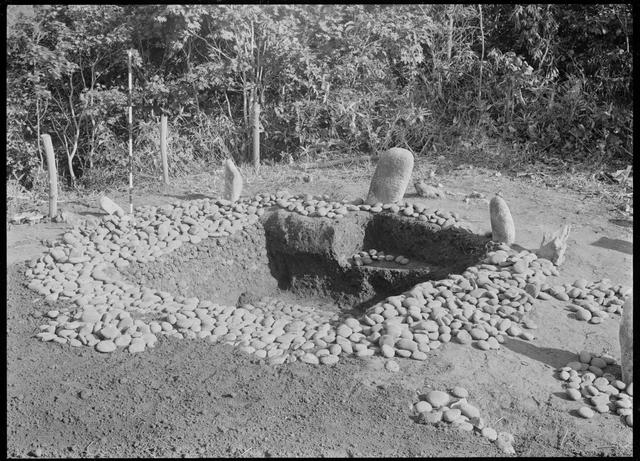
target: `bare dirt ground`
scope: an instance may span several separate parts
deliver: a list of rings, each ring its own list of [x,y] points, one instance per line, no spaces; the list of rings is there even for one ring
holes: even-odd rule
[[[44,224],[7,226],[7,457],[139,457],[406,456],[504,456],[494,444],[479,436],[450,427],[418,424],[411,418],[411,406],[424,391],[463,385],[487,422],[497,430],[514,434],[516,456],[632,456],[633,431],[614,414],[597,414],[593,419],[581,419],[574,411],[582,404],[566,400],[553,370],[575,359],[575,354],[582,350],[619,356],[617,314],[597,325],[576,321],[560,301],[539,301],[531,317],[539,326],[534,341],[507,339],[499,351],[484,351],[453,343],[431,352],[425,362],[399,358],[400,372],[386,371],[382,357],[342,359],[336,366],[311,366],[300,362],[275,366],[264,365],[230,346],[212,345],[205,341],[161,338],[154,349],[135,355],[119,350],[105,356],[92,349],[40,342],[33,336],[50,306],[24,286],[24,261],[45,251],[42,240],[58,238],[70,224]],[[425,203],[429,208],[456,211],[480,233],[490,230],[487,202],[477,198],[466,203],[463,198],[472,191],[484,193],[488,199],[500,189],[510,207],[517,229],[516,243],[528,249],[538,248],[543,231],[552,231],[567,223],[572,224],[567,258],[555,283],[608,278],[614,282],[632,286],[632,225],[599,201],[574,191],[542,187],[523,179],[496,175],[492,170],[460,169],[437,177],[449,193],[445,199],[429,200],[418,198],[410,185],[406,199]],[[302,182],[302,172],[290,168],[261,175],[246,173],[244,196],[285,187],[292,193],[330,194],[335,199],[365,197],[372,167],[356,170],[313,170],[311,182]],[[217,173],[174,182],[171,188],[137,191],[134,205],[167,203],[174,200],[219,196],[222,190],[221,174]],[[80,214],[101,214],[95,199],[79,198],[62,203],[60,208]],[[127,208],[127,191],[110,191],[109,196]],[[416,165],[413,178],[426,175],[426,166]],[[46,202],[28,208],[46,212]]]

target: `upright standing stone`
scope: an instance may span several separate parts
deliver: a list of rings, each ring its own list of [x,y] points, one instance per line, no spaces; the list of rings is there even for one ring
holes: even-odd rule
[[[115,213],[120,216],[124,215],[123,209],[117,204],[106,196],[101,196],[99,200],[100,207],[109,214],[113,214]]]
[[[567,241],[570,229],[570,225],[563,225],[560,229],[552,233],[544,233],[540,248],[535,253],[540,258],[544,258],[549,260],[558,266],[563,263],[567,246]]]
[[[491,200],[489,205],[492,234],[492,240],[496,242],[506,243],[508,246],[515,242],[515,228],[512,216],[506,203],[502,197],[497,193]]]
[[[633,294],[631,293],[624,304],[620,327],[619,330],[619,338],[621,350],[621,358],[622,380],[625,384],[630,384],[633,380]]]
[[[235,165],[232,159],[227,159],[225,162],[225,189],[224,198],[233,202],[237,201],[240,197],[243,185],[243,180],[239,170]]]
[[[372,178],[366,201],[367,204],[372,205],[379,202],[386,203],[395,203],[402,199],[409,183],[414,163],[414,158],[411,152],[402,148],[391,148],[381,155]]]
[[[415,185],[416,192],[419,196],[431,199],[438,198],[444,198],[444,194],[437,188],[433,186],[429,185],[423,180],[419,180],[414,182],[414,187]]]

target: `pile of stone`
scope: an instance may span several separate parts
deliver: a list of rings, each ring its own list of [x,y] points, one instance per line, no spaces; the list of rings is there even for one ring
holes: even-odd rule
[[[411,260],[401,255],[385,254],[382,250],[370,249],[368,250],[364,250],[351,256],[349,259],[352,264],[356,266],[369,265],[373,263],[373,261],[379,261],[394,262],[401,265],[407,265]]]
[[[151,262],[189,242],[195,244],[208,237],[225,237],[257,223],[264,210],[274,206],[299,211],[299,205],[317,200],[320,204],[322,197],[294,196],[281,192],[232,202],[228,200],[180,202],[160,207],[141,207],[134,216],[106,215],[98,225],[87,223],[75,227],[45,255],[30,262],[26,274],[30,281],[28,286],[42,295],[50,303],[67,299],[73,306],[57,313],[49,312],[47,324],[41,327],[39,338],[75,346],[86,345],[107,353],[121,346],[134,353],[154,345],[158,335],[192,338],[204,338],[236,345],[273,363],[300,360],[310,363],[335,363],[342,354],[396,356],[424,360],[427,352],[451,341],[473,345],[482,350],[498,349],[505,335],[531,340],[537,326],[525,317],[533,308],[535,300],[553,289],[546,281],[546,276],[558,274],[551,262],[526,251],[517,252],[504,245],[489,253],[484,261],[467,269],[462,275],[452,275],[445,279],[420,283],[405,293],[390,297],[372,307],[360,318],[347,319],[338,324],[318,317],[312,308],[297,307],[295,316],[274,316],[269,313],[270,305],[237,307],[217,305],[214,301],[180,297],[134,284],[123,279],[118,270],[134,262]],[[458,225],[454,215],[427,212],[424,208],[388,204],[377,207],[327,202],[332,210],[392,212],[433,221],[443,227]],[[604,294],[593,298],[617,306],[621,304],[613,299],[624,289],[594,284]],[[592,302],[581,287],[569,292],[580,302]]]
[[[527,251],[515,251],[503,242],[480,263],[441,280],[421,283],[404,293],[389,297],[371,307],[359,318],[338,319],[335,314],[322,314],[309,307],[293,306],[278,310],[279,302],[265,301],[238,307],[220,305],[211,300],[175,296],[124,280],[119,271],[134,262],[151,262],[189,242],[194,245],[209,237],[225,237],[257,223],[267,209],[277,207],[309,217],[340,219],[350,212],[394,213],[431,223],[441,229],[467,229],[456,214],[438,210],[430,212],[421,204],[400,203],[413,167],[413,154],[402,149],[392,149],[379,163],[366,200],[332,202],[328,196],[292,195],[285,191],[240,199],[242,183],[239,171],[231,161],[226,162],[227,185],[224,199],[174,203],[159,207],[150,206],[139,208],[132,217],[112,206],[115,211],[97,222],[80,222],[43,256],[31,261],[26,272],[29,287],[42,295],[48,303],[68,299],[72,306],[47,313],[47,321],[37,336],[44,340],[77,346],[86,345],[107,353],[122,347],[131,352],[138,352],[155,345],[159,334],[180,338],[198,338],[235,345],[272,363],[300,360],[307,363],[335,364],[341,355],[400,357],[425,360],[428,352],[452,341],[486,350],[498,350],[506,335],[532,341],[537,325],[526,318],[537,299],[571,299],[581,310],[575,314],[581,318],[605,318],[606,312],[620,312],[625,289],[602,281],[593,285],[580,279],[571,287],[549,285],[547,277],[559,274],[554,262]],[[492,215],[492,228],[510,214],[506,205],[497,200],[498,206]],[[380,258],[380,253],[368,251],[367,258]],[[513,233],[505,228],[506,241],[511,241]],[[410,262],[397,256],[393,259],[402,264]]]
[[[155,345],[158,334],[180,337],[210,337],[211,342],[220,338],[250,350],[251,344],[243,344],[247,333],[217,335],[208,327],[217,322],[222,324],[234,308],[195,298],[173,297],[170,293],[153,290],[124,280],[118,270],[126,267],[133,262],[151,262],[189,242],[195,245],[207,237],[224,237],[256,223],[266,208],[277,206],[290,210],[299,210],[299,204],[316,202],[322,206],[323,197],[291,196],[284,191],[276,194],[261,195],[241,200],[202,200],[191,202],[179,202],[159,207],[140,207],[133,216],[115,212],[103,217],[98,223],[86,222],[77,225],[43,256],[30,261],[25,275],[30,279],[28,286],[42,295],[49,304],[64,299],[73,303],[71,308],[47,312],[48,321],[37,335],[44,341],[52,341],[73,346],[91,346],[102,352],[112,352],[117,347],[125,347],[133,353]],[[385,210],[432,221],[444,227],[456,225],[455,217],[445,213],[429,214],[424,208],[394,205],[375,207],[364,204],[349,206],[339,202],[326,202],[332,210],[341,210],[348,206],[350,211],[363,210],[378,212]],[[314,324],[312,309],[307,309],[299,315],[308,318],[317,340],[328,335],[317,333],[333,329],[329,324],[319,329]],[[277,327],[261,325],[254,335],[258,338],[274,333],[262,330],[269,328],[278,334]],[[291,344],[284,337],[278,343],[282,350],[286,344],[296,348],[300,339]],[[317,358],[324,357],[323,340],[313,346],[318,350]],[[299,345],[309,350],[310,343],[306,341]],[[291,355],[291,360],[303,356],[298,352]],[[217,325],[221,331],[231,326]],[[336,353],[339,347],[333,347],[330,352]],[[354,344],[356,351],[364,346]],[[316,362],[307,356],[304,361]],[[324,358],[323,363],[335,360]],[[345,350],[354,350],[346,345]]]
[[[294,213],[304,216],[340,219],[346,216],[348,212],[361,211],[367,211],[373,213],[389,212],[431,223],[436,224],[443,230],[454,229],[463,229],[470,232],[469,224],[459,221],[459,215],[455,212],[451,213],[443,210],[428,211],[424,204],[404,202],[388,203],[377,202],[373,204],[362,203],[362,199],[335,201],[331,201],[328,195],[324,195],[319,197],[308,194],[292,196],[283,191],[279,193],[275,205]]]
[[[621,284],[614,284],[608,279],[603,279],[597,282],[590,282],[584,279],[578,279],[571,284],[567,283],[555,286],[545,285],[540,289],[546,294],[541,296],[542,300],[555,298],[561,301],[570,302],[569,307],[574,313],[577,320],[584,321],[595,324],[600,323],[611,314],[622,315],[624,301],[631,291],[631,287],[626,287]]]
[[[612,372],[616,361],[612,356],[593,354],[587,351],[583,351],[578,354],[578,360],[571,362],[557,370],[557,378],[564,381],[563,385],[568,399],[590,405],[580,407],[576,412],[583,418],[590,419],[597,413],[617,413],[628,426],[633,426],[633,383],[626,383],[619,379]]]
[[[448,392],[437,390],[431,390],[420,396],[420,400],[413,405],[413,410],[416,421],[421,424],[431,424],[435,425],[444,423],[461,430],[476,433],[495,443],[504,452],[508,454],[516,454],[513,447],[514,439],[512,434],[505,432],[498,433],[495,429],[487,425],[485,419],[480,416],[480,410],[474,405],[468,402],[469,393],[464,387],[455,386]]]
[[[44,215],[36,211],[31,211],[29,212],[22,212],[15,215],[11,217],[10,222],[12,224],[20,224],[27,223],[31,225],[39,223],[44,217]]]

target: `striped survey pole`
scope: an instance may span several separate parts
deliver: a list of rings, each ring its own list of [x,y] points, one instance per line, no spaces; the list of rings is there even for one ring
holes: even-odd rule
[[[133,130],[132,125],[132,63],[131,65],[132,57],[132,51],[128,49],[128,86],[129,90],[128,103],[128,116],[129,138],[129,194],[130,214],[133,215],[133,204],[132,200],[133,182],[133,155],[132,132]]]

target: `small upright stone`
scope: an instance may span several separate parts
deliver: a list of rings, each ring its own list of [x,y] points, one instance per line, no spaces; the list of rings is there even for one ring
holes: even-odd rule
[[[621,350],[621,357],[622,381],[627,384],[630,384],[633,380],[633,294],[630,294],[624,304],[622,316],[619,331],[619,338]]]
[[[444,198],[444,194],[437,188],[428,184],[423,180],[418,180],[413,183],[416,191],[419,196],[431,199],[440,198]]]
[[[393,148],[386,151],[381,155],[372,178],[366,201],[366,204],[373,205],[379,202],[384,203],[396,203],[402,199],[409,183],[413,168],[414,162],[413,154],[408,150],[401,148]]]
[[[224,198],[232,202],[237,201],[240,197],[243,186],[243,180],[241,175],[233,160],[229,158],[225,162],[225,185]]]
[[[124,215],[124,210],[117,204],[106,196],[100,196],[99,202],[100,208],[110,215],[115,213],[119,215]]]
[[[492,234],[492,240],[496,242],[506,243],[508,246],[515,242],[515,226],[509,209],[505,201],[500,195],[496,194],[491,200],[489,205]]]
[[[548,259],[557,266],[559,266],[564,262],[565,254],[567,247],[567,241],[570,229],[570,225],[565,225],[558,230],[552,233],[544,233],[540,248],[534,252],[540,258]]]

